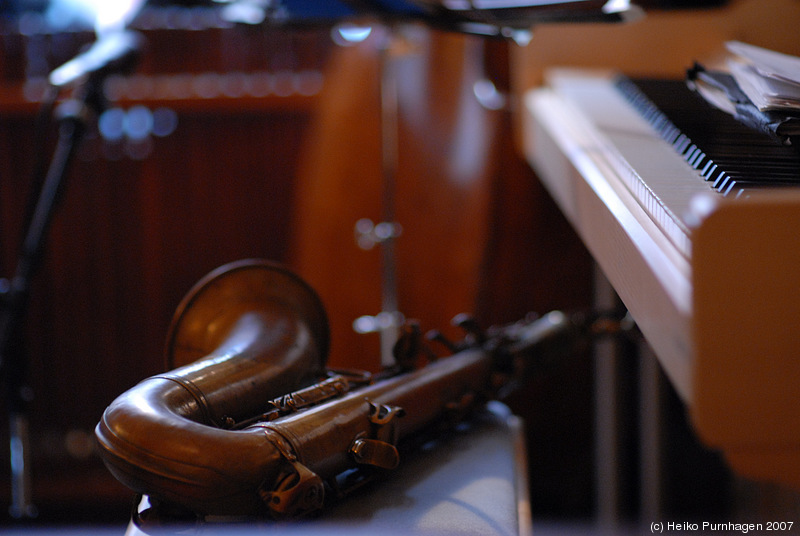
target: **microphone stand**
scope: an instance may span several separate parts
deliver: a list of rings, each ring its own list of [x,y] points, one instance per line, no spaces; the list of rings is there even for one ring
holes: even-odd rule
[[[108,58],[108,65],[93,64],[85,71],[85,81],[76,87],[72,97],[59,105],[55,113],[58,126],[58,137],[53,156],[41,187],[24,236],[13,277],[5,282],[0,301],[0,372],[5,378],[10,431],[11,501],[9,512],[12,517],[18,519],[35,517],[38,513],[31,500],[31,479],[29,453],[28,408],[31,396],[26,381],[27,363],[24,355],[21,332],[30,294],[32,281],[41,263],[47,235],[55,211],[64,193],[67,172],[87,129],[89,119],[101,113],[105,106],[103,87],[106,78],[112,71],[109,65],[122,66],[119,55]],[[98,49],[91,50],[62,67],[79,65]],[[57,90],[64,85],[55,83],[51,75],[52,90]],[[77,76],[69,80],[70,85],[84,77]]]

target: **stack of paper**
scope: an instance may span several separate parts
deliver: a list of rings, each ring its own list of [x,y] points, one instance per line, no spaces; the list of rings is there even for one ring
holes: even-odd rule
[[[755,46],[737,41],[726,42],[727,50],[734,55],[728,62],[731,73],[741,89],[761,111],[778,110],[800,113],[800,58]]]
[[[745,124],[768,134],[783,144],[790,144],[793,137],[800,137],[800,58],[773,51],[737,41],[728,41],[725,46],[731,54],[727,63],[728,71],[709,71],[697,63],[688,73],[688,84],[712,104],[729,113]]]

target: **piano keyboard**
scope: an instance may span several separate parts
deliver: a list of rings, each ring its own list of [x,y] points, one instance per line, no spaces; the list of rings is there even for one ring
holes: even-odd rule
[[[691,227],[696,219],[695,212],[704,210],[702,194],[713,194],[732,198],[749,196],[754,190],[800,185],[800,153],[796,147],[781,145],[769,137],[742,124],[728,114],[711,106],[679,80],[645,80],[610,74],[602,77],[574,78],[569,75],[554,77],[553,86],[596,126],[602,144],[616,162],[620,176],[656,222],[684,256],[691,256]]]
[[[800,188],[790,187],[799,176],[794,149],[766,142],[725,114],[700,101],[682,82],[621,81],[614,72],[559,69],[548,72],[547,85],[526,94],[523,145],[528,160],[630,312],[682,400],[701,440],[723,452],[734,470],[749,477],[771,479],[800,488],[800,413],[789,408],[800,408],[800,280],[795,273],[800,263]]]
[[[619,75],[614,85],[656,130],[712,188],[724,195],[743,196],[753,187],[800,186],[800,154],[796,147],[783,145],[770,137],[743,124],[727,113],[712,106],[680,80],[656,80],[634,79]]]

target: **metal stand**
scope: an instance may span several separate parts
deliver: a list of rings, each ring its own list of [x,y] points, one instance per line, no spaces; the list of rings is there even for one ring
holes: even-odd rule
[[[13,277],[6,282],[0,305],[0,369],[6,389],[10,430],[11,495],[12,501],[9,511],[11,516],[17,519],[36,517],[37,511],[31,500],[28,419],[28,407],[32,394],[26,380],[28,364],[24,354],[21,334],[30,294],[32,281],[41,263],[47,236],[54,213],[63,194],[67,172],[86,130],[87,122],[91,112],[99,113],[103,107],[102,88],[104,77],[90,77],[83,87],[77,89],[75,98],[64,102],[55,110],[58,123],[58,141],[49,167],[40,190],[32,194],[38,197],[24,237]]]
[[[136,32],[122,31],[107,34],[86,51],[52,72],[49,78],[53,102],[61,89],[74,86],[73,97],[60,105],[55,114],[58,124],[58,138],[54,153],[40,189],[32,194],[36,201],[22,243],[15,271],[11,280],[4,280],[0,302],[0,380],[5,380],[10,427],[12,505],[9,510],[13,518],[35,517],[37,512],[31,501],[28,420],[28,409],[31,393],[26,381],[27,361],[24,356],[21,332],[30,294],[31,283],[40,265],[47,235],[55,210],[64,191],[67,171],[84,136],[89,118],[99,115],[105,107],[103,92],[104,82],[110,74],[131,69],[136,62],[142,43],[142,37]]]
[[[397,293],[397,273],[395,249],[395,242],[402,232],[402,226],[395,221],[396,178],[399,165],[398,160],[398,136],[399,130],[397,85],[393,61],[395,54],[396,38],[389,28],[389,34],[381,49],[380,64],[381,135],[382,210],[382,222],[375,224],[366,218],[356,222],[356,234],[359,245],[362,249],[370,249],[376,245],[380,246],[382,258],[381,273],[381,287],[382,309],[380,313],[374,316],[365,315],[354,321],[354,329],[360,333],[378,332],[381,338],[381,366],[390,367],[395,363],[393,349],[405,319],[399,309]]]

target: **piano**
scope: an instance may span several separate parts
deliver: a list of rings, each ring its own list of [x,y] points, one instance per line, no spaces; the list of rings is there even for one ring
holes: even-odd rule
[[[732,469],[742,476],[800,488],[800,243],[800,181],[800,150],[763,139],[687,90],[683,81],[633,80],[610,70],[561,69],[549,70],[544,85],[525,94],[522,142],[526,157],[589,250],[637,324],[686,407],[693,428],[708,447],[721,451]],[[702,127],[720,121],[723,127]]]

